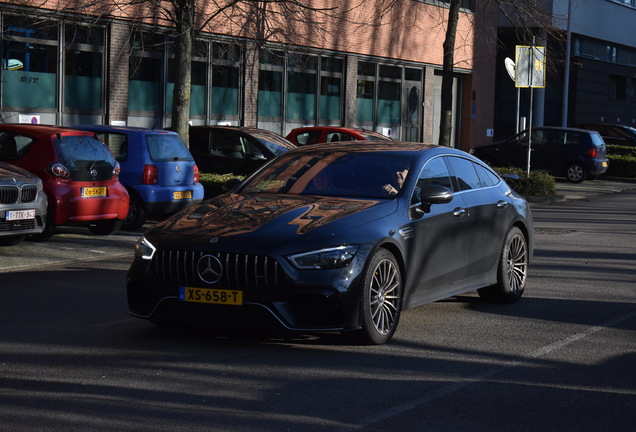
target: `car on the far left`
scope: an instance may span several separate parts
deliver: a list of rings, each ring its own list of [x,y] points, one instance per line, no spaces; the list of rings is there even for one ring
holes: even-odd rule
[[[28,236],[41,233],[45,228],[47,208],[47,198],[42,186],[42,181],[32,173],[16,166],[6,163],[0,162],[0,246],[15,245]]]

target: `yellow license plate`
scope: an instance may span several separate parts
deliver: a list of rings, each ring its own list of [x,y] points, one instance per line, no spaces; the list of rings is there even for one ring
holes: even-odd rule
[[[192,197],[192,191],[177,191],[173,192],[173,199],[177,200],[184,199],[191,199]]]
[[[107,196],[108,188],[106,187],[83,187],[81,193],[82,197],[103,197]]]
[[[243,305],[243,292],[239,290],[211,289],[191,287],[180,287],[180,301],[203,303],[234,305]]]

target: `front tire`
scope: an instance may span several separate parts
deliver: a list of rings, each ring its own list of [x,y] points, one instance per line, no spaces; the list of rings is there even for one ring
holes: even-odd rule
[[[399,321],[402,305],[403,286],[399,267],[395,258],[391,253],[384,249],[379,249],[371,255],[364,270],[363,279],[362,296],[360,306],[360,319],[361,329],[354,334],[356,342],[367,345],[377,345],[386,343],[391,339],[397,327]]]
[[[506,236],[500,259],[496,284],[491,286],[479,289],[478,293],[480,297],[486,300],[504,303],[512,303],[517,301],[522,295],[524,291],[526,282],[529,259],[529,254],[527,242],[525,237],[519,228],[513,227]]]

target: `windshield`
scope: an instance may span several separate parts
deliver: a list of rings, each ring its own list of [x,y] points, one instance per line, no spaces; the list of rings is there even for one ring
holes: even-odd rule
[[[336,196],[358,198],[388,198],[399,193],[410,168],[410,160],[405,157],[378,152],[363,152],[349,153],[341,151],[320,151],[318,152],[285,154],[266,167],[242,186],[241,191],[245,193],[268,193],[302,195]]]
[[[273,133],[269,133],[265,131],[257,130],[249,130],[250,134],[257,139],[269,150],[275,155],[277,156],[291,149],[295,148],[295,146],[285,139]]]
[[[155,162],[161,162],[181,160],[192,160],[192,156],[184,143],[177,134],[147,134],[145,137],[151,159]]]
[[[71,179],[78,181],[99,180],[108,180],[112,178],[113,169],[117,163],[113,155],[106,145],[97,139],[92,135],[65,135],[60,138],[56,139],[56,145],[60,161],[70,171]],[[91,174],[91,171],[97,172],[96,175]]]

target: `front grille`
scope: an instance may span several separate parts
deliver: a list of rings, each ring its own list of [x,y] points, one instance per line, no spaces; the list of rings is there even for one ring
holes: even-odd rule
[[[17,203],[18,198],[19,194],[19,189],[15,186],[0,186],[0,204],[13,204]]]
[[[30,230],[35,229],[36,226],[34,218],[29,220],[9,221],[0,221],[0,232],[10,232],[15,231]]]
[[[22,188],[21,201],[24,203],[34,202],[37,196],[37,186],[35,185],[29,184],[27,185],[23,185]]]
[[[13,204],[17,203],[19,196],[22,203],[27,203],[35,201],[37,194],[37,185],[29,184],[21,186],[21,188],[17,186],[0,186],[0,204]]]
[[[166,281],[183,285],[212,286],[222,288],[248,290],[255,292],[262,291],[275,287],[278,283],[281,270],[277,262],[272,258],[267,256],[217,252],[210,253],[202,251],[174,250],[157,250],[151,264],[151,271],[159,278]],[[223,270],[221,278],[217,283],[207,284],[199,276],[197,270],[197,264],[200,258],[205,255],[211,255],[217,257],[222,264]]]

